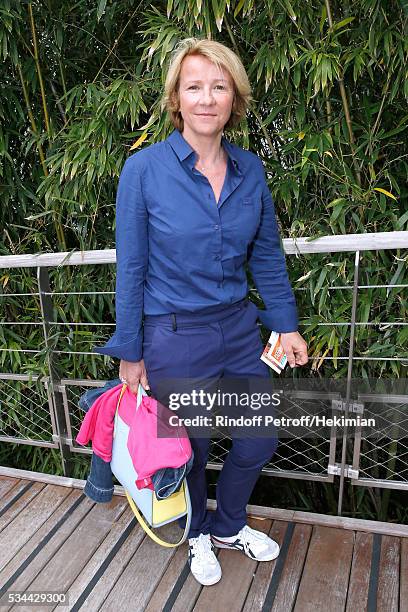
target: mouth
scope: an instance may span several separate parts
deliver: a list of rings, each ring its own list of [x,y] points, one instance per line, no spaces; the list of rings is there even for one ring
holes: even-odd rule
[[[202,114],[198,114],[198,116],[207,117],[213,117],[217,115],[204,113]]]

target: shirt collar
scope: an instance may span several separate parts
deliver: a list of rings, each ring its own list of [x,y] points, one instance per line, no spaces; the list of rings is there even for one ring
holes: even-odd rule
[[[180,131],[178,129],[174,129],[174,131],[169,135],[167,139],[173,149],[180,160],[183,161],[188,157],[194,153],[194,163],[196,155],[194,150],[188,142],[184,138]],[[240,173],[242,165],[235,152],[231,143],[222,135],[221,141],[236,171]]]

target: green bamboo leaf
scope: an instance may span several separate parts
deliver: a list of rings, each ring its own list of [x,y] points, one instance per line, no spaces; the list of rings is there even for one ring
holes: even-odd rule
[[[397,266],[397,269],[394,274],[390,281],[390,285],[398,284],[398,280],[399,281],[402,274],[405,270],[406,266],[406,262],[404,261],[400,261]],[[388,287],[387,290],[387,298],[388,296],[392,290],[392,288]],[[393,290],[398,292],[398,289]]]
[[[398,220],[396,224],[397,229],[401,230],[408,221],[408,209]]]
[[[345,19],[333,25],[333,32],[338,30],[352,22],[355,18],[355,16],[353,16],[351,17],[345,18]]]
[[[295,22],[297,18],[297,17],[295,12],[289,0],[283,0],[283,3],[286,8],[289,15]]]
[[[245,0],[239,0],[239,1],[234,11],[234,18],[236,18],[239,13],[242,9],[245,3]]]
[[[52,214],[56,212],[54,209],[52,209],[43,212],[28,216],[29,217],[24,217],[25,220],[34,220],[48,215]]]
[[[107,0],[99,0],[98,4],[97,13],[97,21],[101,21],[100,20],[105,11]]]
[[[325,4],[322,5],[322,6],[320,22],[319,27],[320,32],[324,31],[323,30],[324,24],[327,18],[327,9]]]
[[[221,32],[222,28],[223,14],[223,12],[220,5],[218,4],[218,0],[212,0],[212,6],[215,19],[218,30]]]
[[[328,271],[329,270],[325,267],[323,267],[320,274],[316,285],[313,293],[315,297],[319,291],[323,285],[323,284],[325,281]]]
[[[386,132],[379,137],[380,140],[388,139],[392,136],[393,136],[404,131],[408,128],[408,122],[406,122],[405,125],[401,125],[398,127],[388,132]],[[405,121],[407,121],[407,118],[404,118]]]
[[[334,206],[330,219],[330,224],[333,224],[343,212],[344,215],[344,209],[346,205],[347,207],[347,201],[345,200],[341,200],[340,198],[340,202],[339,202]]]
[[[335,368],[337,369],[337,361],[339,350],[339,341],[337,337],[337,335],[334,339],[333,346],[333,363]]]
[[[359,322],[366,323],[369,321],[370,312],[371,310],[371,306],[372,306],[370,297],[366,293],[364,297],[364,302],[362,302],[361,307],[361,317],[359,321]]]
[[[323,308],[326,302],[328,293],[328,289],[327,285],[323,287],[321,292],[318,307],[318,311],[319,313],[323,312]]]
[[[294,70],[293,79],[296,90],[299,86],[301,77],[301,68],[300,64],[298,64],[294,67]]]

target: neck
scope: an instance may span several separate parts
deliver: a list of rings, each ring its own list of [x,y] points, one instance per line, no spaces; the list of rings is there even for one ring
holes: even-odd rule
[[[198,135],[190,131],[187,126],[184,126],[183,132],[181,132],[184,138],[197,154],[196,164],[201,167],[210,167],[219,164],[224,155],[221,143],[222,133],[221,131],[207,136],[205,135]]]

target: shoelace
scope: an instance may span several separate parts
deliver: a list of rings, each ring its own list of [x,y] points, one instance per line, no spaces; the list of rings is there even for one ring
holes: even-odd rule
[[[265,544],[266,537],[265,536],[262,532],[258,532],[254,530],[247,525],[245,525],[242,529],[240,533],[240,537],[241,536],[244,543],[247,547],[250,543],[250,538],[254,538],[261,542]]]
[[[212,550],[212,544],[209,537],[201,533],[198,538],[194,538],[194,541],[192,545],[192,549],[194,554],[198,560],[203,560]]]

